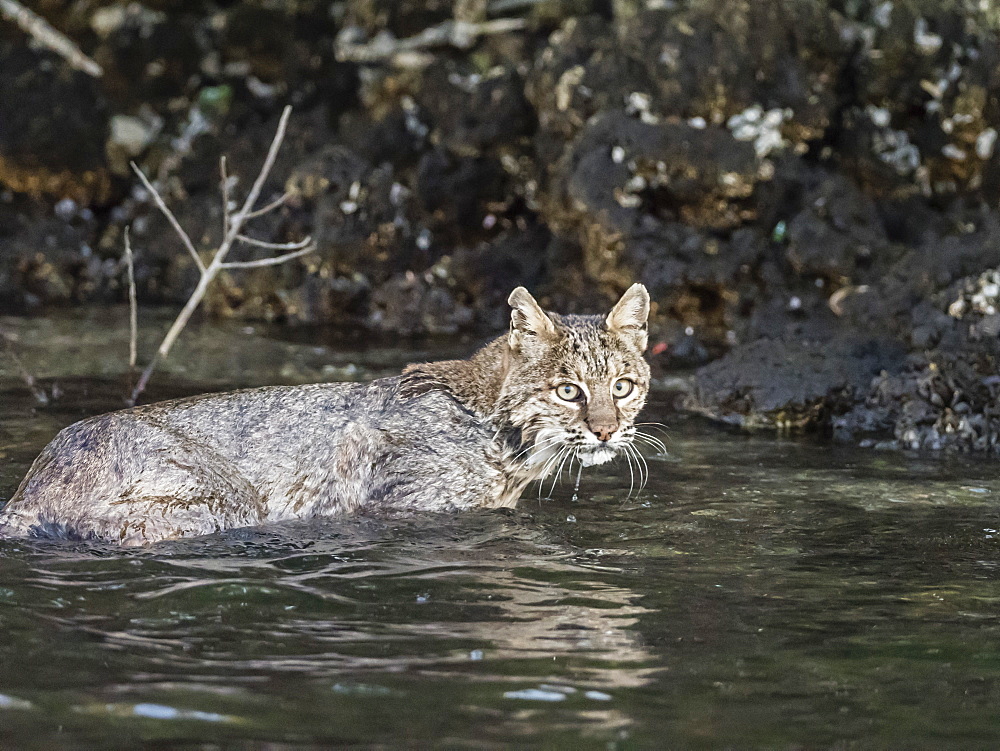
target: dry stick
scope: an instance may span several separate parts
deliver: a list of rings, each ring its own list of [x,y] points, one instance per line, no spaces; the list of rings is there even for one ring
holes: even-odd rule
[[[83,53],[75,43],[53,27],[44,19],[15,0],[0,0],[0,15],[12,21],[37,42],[63,57],[73,67],[83,71],[94,77],[101,77],[104,71],[97,63]]]
[[[172,211],[166,205],[162,197],[135,162],[131,162],[130,165],[154,200],[160,210],[168,220],[181,239],[184,245],[194,260],[200,272],[204,274],[206,267],[188,235],[181,226]]]
[[[250,212],[245,218],[250,219],[265,215],[285,204],[290,199],[290,194],[286,192],[281,195],[278,199],[260,209]]]
[[[159,361],[167,356],[172,346],[206,293],[208,287],[220,270],[228,268],[251,268],[283,262],[315,250],[309,237],[299,243],[284,246],[308,245],[281,257],[253,262],[225,263],[224,259],[236,242],[247,242],[241,231],[246,220],[252,215],[261,215],[253,210],[271,170],[285,135],[292,107],[286,106],[281,116],[276,133],[259,174],[239,211],[228,217],[228,228],[209,265],[203,269],[197,285],[191,296],[169,329],[151,361],[144,370],[131,396],[131,404],[135,402],[146,386],[152,373]],[[162,200],[145,178],[144,183],[152,190],[158,206],[165,213],[169,212]],[[184,240],[188,235],[175,223],[175,229]],[[276,208],[281,203],[275,202],[272,206]],[[228,213],[228,206],[223,209]]]
[[[133,254],[130,243],[130,228],[126,226],[124,232],[125,256],[129,289],[130,321],[129,373],[131,378],[137,364],[137,338],[138,334],[137,301],[134,273],[134,265]]]
[[[223,236],[228,235],[229,225],[229,202],[230,204],[229,190],[230,190],[226,164],[226,157],[224,155],[220,157],[220,172],[221,188],[223,208],[222,214],[223,226]]]
[[[230,269],[237,269],[258,268],[280,264],[292,259],[306,255],[314,251],[316,248],[310,245],[298,251],[275,257],[242,262],[231,262],[223,264],[223,268]]]
[[[308,237],[301,241],[285,243],[274,243],[253,238],[240,234],[237,239],[246,244],[264,248],[280,250],[297,250],[302,249],[309,245],[311,241]],[[228,268],[232,264],[223,264]]]
[[[35,379],[26,368],[16,352],[13,344],[5,333],[0,332],[0,341],[4,344],[5,350],[19,372],[21,377],[33,395],[37,402],[43,405],[47,405],[50,401],[48,396],[43,389],[39,387]]]

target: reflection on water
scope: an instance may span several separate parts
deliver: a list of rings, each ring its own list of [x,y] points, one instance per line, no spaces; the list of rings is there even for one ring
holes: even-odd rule
[[[585,472],[576,502],[571,476],[546,500],[531,495],[513,512],[328,520],[275,526],[134,550],[70,543],[0,541],[0,724],[5,745],[21,748],[133,748],[140,743],[263,747],[354,745],[593,747],[991,747],[1000,729],[995,706],[1000,698],[1000,541],[995,463],[967,457],[923,457],[733,434],[664,413],[653,405],[648,418],[670,424],[670,456],[648,456],[652,476],[645,491],[628,498],[628,466]],[[68,396],[55,408],[39,412],[15,381],[0,374],[0,495],[9,496],[34,455],[59,427],[87,413],[116,407],[121,384],[95,369],[74,380],[58,372]],[[275,348],[299,369],[288,381],[321,377],[322,359],[387,370],[408,359],[404,351],[326,351],[258,339],[236,331],[218,351]],[[219,386],[227,366],[222,358],[161,377],[159,396]],[[252,358],[237,358],[240,384],[253,381]],[[273,362],[259,380],[273,379]]]

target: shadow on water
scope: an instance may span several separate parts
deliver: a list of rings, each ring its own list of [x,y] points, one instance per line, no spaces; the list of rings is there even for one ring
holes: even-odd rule
[[[651,478],[644,491],[630,495],[628,465],[585,472],[576,501],[570,476],[546,499],[533,487],[515,512],[338,519],[262,527],[131,551],[83,543],[0,542],[0,725],[5,743],[18,748],[134,747],[138,744],[325,747],[333,744],[576,747],[990,747],[1000,731],[995,709],[1000,698],[1000,598],[995,463],[968,457],[925,457],[729,433],[666,413],[654,403],[646,419],[669,423],[669,456],[648,456]],[[0,495],[9,496],[39,448],[62,426],[90,413],[118,407],[121,382],[93,369],[98,378],[60,377],[65,397],[54,407],[39,411],[15,381],[0,374]],[[227,357],[248,347],[286,358],[285,381],[319,379],[324,358],[363,378],[428,353],[327,351],[241,335],[216,348]],[[186,373],[166,371],[151,397],[174,396],[224,385],[226,362],[193,360]],[[235,357],[241,386],[255,378],[250,357]],[[275,379],[271,362],[259,380]]]

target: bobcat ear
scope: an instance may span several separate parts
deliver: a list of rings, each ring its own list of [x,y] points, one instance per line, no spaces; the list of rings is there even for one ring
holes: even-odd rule
[[[509,342],[512,349],[518,349],[524,336],[547,337],[555,334],[555,328],[552,321],[545,313],[532,296],[524,287],[518,287],[513,290],[508,299],[508,303],[512,308]]]
[[[647,322],[650,306],[649,295],[644,285],[636,283],[629,288],[611,311],[606,320],[609,330],[632,334],[637,337],[639,348],[644,351],[647,345]]]

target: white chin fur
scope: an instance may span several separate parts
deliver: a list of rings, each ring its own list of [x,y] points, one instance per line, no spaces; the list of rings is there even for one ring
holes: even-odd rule
[[[585,467],[595,466],[609,462],[616,456],[616,451],[610,448],[601,447],[589,452],[580,452],[578,456],[580,463]]]

